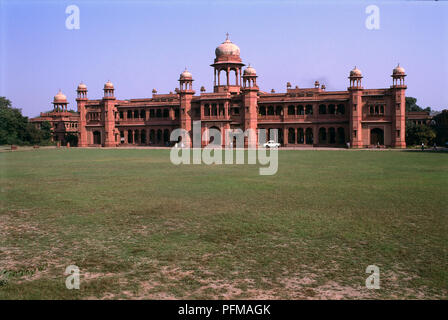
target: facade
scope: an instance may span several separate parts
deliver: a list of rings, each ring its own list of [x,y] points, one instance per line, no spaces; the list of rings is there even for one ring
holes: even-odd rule
[[[79,147],[95,146],[114,147],[129,145],[169,146],[171,130],[181,128],[191,132],[193,121],[200,120],[204,134],[212,127],[222,132],[222,146],[233,142],[225,140],[224,129],[265,129],[268,137],[270,129],[278,129],[278,141],[284,146],[346,146],[348,141],[353,148],[361,148],[373,146],[383,146],[401,148],[405,148],[405,70],[398,65],[392,72],[392,84],[389,88],[377,89],[363,89],[362,84],[363,75],[356,67],[349,73],[349,87],[342,91],[328,91],[317,80],[312,88],[293,87],[287,82],[286,93],[262,92],[257,85],[258,76],[254,67],[248,66],[243,71],[244,64],[240,56],[240,48],[227,39],[214,50],[216,57],[211,65],[214,72],[214,83],[213,92],[208,92],[202,87],[198,95],[193,88],[193,75],[186,70],[180,74],[179,87],[173,92],[166,94],[159,94],[154,90],[151,98],[122,100],[116,98],[114,85],[109,80],[104,86],[104,96],[100,99],[88,99],[86,85],[81,83],[77,89]],[[60,103],[60,97],[56,96],[54,102]]]
[[[411,121],[413,124],[418,125],[428,125],[431,123],[432,117],[428,111],[411,111],[406,113],[406,120]]]
[[[79,114],[76,112],[72,112],[67,110],[68,103],[65,95],[61,92],[60,90],[54,98],[53,103],[53,111],[49,112],[40,113],[40,116],[30,119],[30,122],[35,124],[39,129],[43,122],[49,122],[51,126],[52,137],[53,141],[58,142],[64,145],[67,145],[68,136],[71,135],[76,138],[79,134],[78,128],[79,120]]]

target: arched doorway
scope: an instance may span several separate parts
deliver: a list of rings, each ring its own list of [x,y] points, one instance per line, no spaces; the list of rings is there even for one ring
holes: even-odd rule
[[[341,145],[343,145],[345,142],[345,133],[344,128],[340,127],[337,130],[337,143]]]
[[[288,143],[291,144],[295,144],[295,129],[293,128],[289,128],[288,131]]]
[[[220,140],[222,139],[221,134],[220,128],[215,126],[214,126],[207,129],[206,132],[208,139],[208,144],[211,145],[219,146],[221,145],[221,141]],[[210,132],[211,131],[213,132]],[[216,136],[217,135],[219,136]]]
[[[150,131],[150,139],[149,143],[152,144],[156,143],[155,142],[155,131],[156,130],[152,129]]]
[[[159,129],[157,131],[157,144],[161,144],[162,142],[162,131],[163,130]]]
[[[93,144],[100,145],[101,143],[101,132],[99,131],[94,131],[93,134]]]
[[[313,133],[312,128],[307,128],[305,132],[305,140],[306,144],[313,144]]]
[[[142,144],[146,144],[146,130],[142,129],[144,130],[141,130],[140,137],[140,141]]]
[[[169,146],[170,140],[170,134],[168,129],[164,129],[163,136],[163,142],[165,146]]]
[[[320,128],[319,131],[318,135],[319,133],[318,139],[319,139],[318,143],[322,144],[323,143],[327,143],[327,133],[325,128]]]
[[[373,128],[375,129],[371,129],[370,136],[370,141],[371,145],[384,145],[384,132],[382,129],[378,128]]]
[[[336,142],[336,133],[335,128],[332,127],[328,129],[329,143],[331,144],[335,144]]]

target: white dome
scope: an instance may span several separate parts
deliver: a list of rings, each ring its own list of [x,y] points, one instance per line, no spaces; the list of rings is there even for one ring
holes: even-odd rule
[[[393,75],[405,75],[405,69],[398,64],[396,68],[393,69]]]
[[[353,70],[350,71],[350,77],[362,77],[362,73],[361,70],[360,70],[355,66]]]
[[[78,86],[77,90],[79,91],[86,90],[87,90],[87,86],[83,83],[81,82]]]
[[[104,85],[104,89],[114,89],[114,85],[109,81]]]
[[[183,80],[190,80],[192,79],[192,75],[186,68],[180,75],[180,79]]]
[[[218,58],[224,56],[239,56],[240,54],[240,48],[236,45],[233,43],[227,38],[224,42],[217,47],[215,51],[216,58]]]
[[[252,67],[250,65],[244,70],[243,75],[246,76],[256,76],[256,70]]]
[[[54,97],[54,103],[63,103],[67,102],[66,96],[61,92],[61,90],[59,90],[59,91]]]

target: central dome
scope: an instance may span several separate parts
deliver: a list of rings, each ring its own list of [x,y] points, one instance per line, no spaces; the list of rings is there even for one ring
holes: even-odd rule
[[[216,58],[219,58],[225,56],[239,56],[240,54],[240,48],[229,40],[227,36],[227,39],[221,44],[216,48],[215,52]]]

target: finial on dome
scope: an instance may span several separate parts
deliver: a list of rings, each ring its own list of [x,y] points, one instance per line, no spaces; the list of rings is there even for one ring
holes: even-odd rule
[[[401,76],[405,76],[406,75],[405,73],[405,69],[402,67],[401,67],[399,63],[396,65],[398,66],[393,69],[393,75]]]
[[[350,75],[348,76],[353,77],[362,77],[362,73],[361,70],[358,69],[356,65],[353,70],[350,71]]]
[[[183,80],[192,80],[192,74],[188,71],[186,67],[185,66],[185,70],[180,74],[180,79]]]
[[[229,40],[229,34],[230,33],[226,32],[226,40]]]

